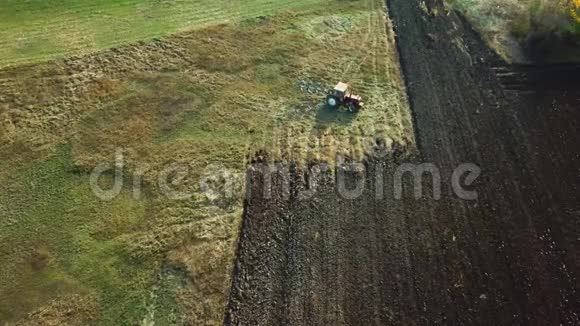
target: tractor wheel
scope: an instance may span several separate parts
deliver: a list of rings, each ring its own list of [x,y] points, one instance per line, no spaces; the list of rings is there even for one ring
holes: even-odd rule
[[[339,101],[336,97],[330,96],[328,96],[326,100],[326,104],[330,107],[335,108],[339,106]]]

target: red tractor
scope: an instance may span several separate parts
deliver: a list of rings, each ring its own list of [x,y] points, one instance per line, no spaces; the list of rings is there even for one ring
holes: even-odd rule
[[[354,113],[358,112],[362,108],[363,104],[361,96],[352,94],[347,83],[339,82],[334,89],[329,92],[326,98],[326,103],[329,107],[334,108],[338,108],[342,106],[346,107],[350,113]]]

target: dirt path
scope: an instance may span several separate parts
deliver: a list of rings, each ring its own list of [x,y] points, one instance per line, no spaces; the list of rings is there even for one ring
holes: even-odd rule
[[[414,116],[421,157],[411,158],[396,153],[366,162],[365,193],[354,200],[346,199],[336,192],[336,174],[326,173],[315,179],[318,192],[309,199],[300,199],[300,193],[313,179],[291,169],[274,177],[269,198],[263,198],[264,185],[263,174],[250,172],[248,189],[253,193],[248,198],[226,324],[288,324],[303,325],[380,324],[422,324],[575,325],[580,323],[580,295],[577,283],[580,221],[580,135],[577,131],[580,120],[580,86],[574,78],[555,88],[555,81],[538,79],[519,88],[502,82],[512,71],[485,48],[477,36],[455,13],[431,15],[414,0],[390,0],[389,9],[396,26],[400,54]],[[442,172],[443,188],[441,200],[428,199],[414,200],[408,190],[403,200],[393,198],[392,177],[399,163],[410,162],[433,162]],[[479,194],[477,201],[462,201],[452,194],[448,176],[459,163],[476,163],[483,171],[473,187]],[[344,179],[352,188],[361,178],[361,174],[348,173]],[[284,192],[285,176],[289,176],[289,193]],[[388,180],[382,185],[376,182],[382,174]],[[383,189],[384,198],[377,198],[377,189]]]

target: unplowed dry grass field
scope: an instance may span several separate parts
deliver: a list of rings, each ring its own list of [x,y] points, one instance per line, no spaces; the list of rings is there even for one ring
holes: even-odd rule
[[[251,157],[266,156],[272,161],[294,162],[299,166],[315,161],[335,162],[337,156],[353,159],[362,158],[377,142],[390,147],[414,148],[412,124],[400,74],[393,33],[380,0],[349,1],[318,0],[292,1],[101,1],[4,2],[0,6],[0,68],[0,123],[0,321],[9,323],[96,324],[220,324],[224,319],[242,213],[245,168]],[[98,199],[89,187],[91,170],[102,164],[114,165],[117,151],[123,153],[123,187],[119,195],[110,200]],[[366,108],[356,115],[323,109],[325,91],[341,79],[348,82],[365,98]],[[176,162],[189,167],[189,174],[171,179],[176,190],[192,192],[191,198],[170,201],[157,184],[164,168]],[[101,185],[111,186],[113,173],[100,179]],[[133,182],[143,180],[140,193],[134,193]],[[211,191],[199,185],[202,179]]]

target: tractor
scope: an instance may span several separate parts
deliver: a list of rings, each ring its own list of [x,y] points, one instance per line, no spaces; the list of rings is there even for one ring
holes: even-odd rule
[[[326,103],[329,107],[333,108],[346,107],[349,112],[354,113],[358,112],[362,108],[363,104],[361,96],[352,94],[347,83],[339,82],[328,94],[326,98]]]

